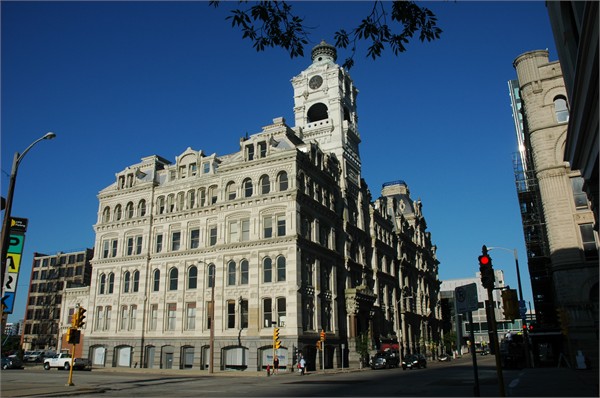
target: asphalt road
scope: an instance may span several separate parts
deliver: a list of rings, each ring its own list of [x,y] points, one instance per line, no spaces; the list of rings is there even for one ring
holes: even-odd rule
[[[267,377],[266,373],[248,372],[218,372],[211,376],[204,371],[190,370],[114,369],[95,369],[90,372],[76,371],[72,374],[74,386],[67,386],[69,372],[55,370],[45,371],[38,367],[21,370],[2,371],[1,397],[64,396],[70,395],[91,396],[122,397],[140,396],[147,397],[340,397],[376,397],[429,396],[457,397],[473,396],[474,376],[471,358],[464,357],[455,361],[430,363],[427,369],[410,370],[394,369],[314,372],[304,376],[294,373],[286,373]],[[481,396],[499,396],[498,379],[493,356],[478,357],[478,376]],[[503,370],[505,382],[510,381],[517,371]]]

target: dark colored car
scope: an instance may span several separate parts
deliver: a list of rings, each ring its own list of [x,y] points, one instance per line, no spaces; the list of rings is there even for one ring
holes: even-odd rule
[[[378,369],[395,367],[399,367],[399,353],[392,351],[385,351],[383,352],[378,352],[372,357],[370,361],[370,365],[372,369]]]
[[[17,357],[16,356],[12,356],[6,357],[2,356],[1,359],[1,368],[2,370],[11,369],[23,369],[23,364],[21,360]]]
[[[427,367],[427,361],[424,355],[420,354],[413,354],[413,355],[406,356],[402,362],[402,366],[403,370],[409,369],[413,369],[418,368],[418,369]]]

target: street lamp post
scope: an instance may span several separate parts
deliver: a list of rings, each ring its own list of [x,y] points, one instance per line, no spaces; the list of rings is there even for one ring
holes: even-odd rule
[[[2,284],[4,287],[4,281],[6,269],[8,248],[10,238],[11,214],[14,192],[19,164],[30,149],[39,142],[46,139],[52,139],[56,137],[56,134],[52,132],[48,132],[43,136],[39,138],[32,143],[21,153],[15,151],[12,167],[9,184],[6,201],[6,205],[1,234],[1,239],[2,245],[0,262],[1,260],[1,272]]]

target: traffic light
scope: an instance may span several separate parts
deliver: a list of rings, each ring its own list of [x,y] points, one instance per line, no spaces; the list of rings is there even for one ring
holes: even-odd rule
[[[323,329],[320,333],[320,341],[325,341],[326,337],[326,335]]]
[[[71,324],[73,328],[75,328],[77,327],[78,319],[78,314],[77,309],[72,315],[72,322]]]
[[[520,317],[518,300],[517,295],[517,291],[514,289],[505,289],[507,290],[502,290],[501,294],[502,298],[504,318],[513,321]]]
[[[275,349],[276,349],[280,348],[281,344],[281,342],[279,339],[279,328],[274,328],[273,333],[273,345]]]
[[[491,257],[487,253],[488,251],[486,246],[484,244],[482,247],[482,254],[478,257],[481,280],[483,287],[487,289],[493,289],[494,287],[495,280]]]
[[[79,344],[80,340],[80,331],[74,328],[69,328],[66,335],[67,343],[70,344]]]
[[[80,306],[77,310],[76,321],[76,328],[82,329],[85,324],[85,312],[86,312],[85,308],[81,307]]]

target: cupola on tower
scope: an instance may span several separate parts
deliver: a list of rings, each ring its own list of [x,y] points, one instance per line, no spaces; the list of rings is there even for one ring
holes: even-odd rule
[[[323,41],[312,49],[312,64],[298,75],[291,80],[294,88],[294,104],[295,124],[296,128],[301,130],[303,138],[306,142],[317,142],[325,152],[334,153],[341,162],[344,176],[357,185],[359,185],[361,169],[359,150],[360,137],[357,126],[356,99],[358,92],[349,74],[340,66],[336,64],[337,56],[335,47]]]

